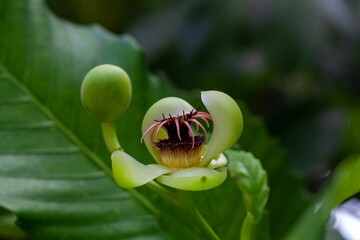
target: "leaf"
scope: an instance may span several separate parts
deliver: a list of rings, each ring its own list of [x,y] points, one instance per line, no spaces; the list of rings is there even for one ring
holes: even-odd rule
[[[258,223],[261,219],[265,209],[269,194],[269,188],[267,182],[267,178],[266,173],[262,167],[260,161],[254,157],[251,153],[247,153],[242,151],[227,150],[226,153],[229,158],[228,170],[229,170],[231,177],[236,178],[237,184],[243,195],[244,202],[247,212],[251,214],[251,222],[254,224]]]
[[[2,140],[0,144],[1,153],[0,198],[1,205],[14,212],[19,216],[19,225],[38,239],[48,239],[54,237],[62,237],[82,239],[96,238],[111,239],[121,236],[125,238],[140,235],[156,235],[156,223],[152,216],[141,209],[138,204],[131,199],[128,193],[118,189],[109,176],[109,169],[95,165],[99,160],[72,135],[66,136],[64,127],[54,118],[50,115],[47,116],[38,109],[43,107],[27,92],[21,92],[19,83],[1,67],[2,76],[0,80],[2,86],[1,90],[11,93],[16,93],[3,98],[5,94],[1,94],[1,107],[4,112],[12,112],[9,116],[3,115],[0,136]],[[23,121],[24,111],[28,111],[27,123]],[[104,227],[112,224],[112,228]],[[74,225],[78,226],[75,230]]]
[[[9,213],[3,209],[0,209],[0,239],[17,240],[21,240],[28,239],[28,236],[15,225],[16,216],[14,214],[10,213]]]
[[[285,238],[293,240],[302,239],[305,235],[307,239],[312,240],[323,239],[324,237],[325,226],[330,214],[331,210],[343,201],[360,192],[360,155],[355,155],[344,160],[340,164],[335,170],[328,185],[323,190],[315,202],[307,209],[293,228],[288,233]]]
[[[120,131],[124,146],[136,155],[146,156],[145,152],[137,149],[140,143],[133,144],[140,136],[140,124],[142,115],[149,104],[147,100],[161,96],[159,83],[145,71],[143,57],[137,45],[128,37],[116,37],[95,26],[91,27],[81,27],[60,21],[51,14],[40,0],[24,1],[0,1],[0,172],[0,205],[17,214],[17,224],[36,239],[98,239],[159,238],[158,226],[153,214],[159,211],[135,190],[127,192],[118,188],[111,177],[110,158],[103,144],[99,126],[82,108],[79,94],[81,81],[86,72],[94,66],[106,62],[121,66],[127,70],[134,83],[133,109],[121,123],[128,126]],[[151,91],[152,95],[146,96],[146,91]],[[134,134],[128,129],[138,129]]]

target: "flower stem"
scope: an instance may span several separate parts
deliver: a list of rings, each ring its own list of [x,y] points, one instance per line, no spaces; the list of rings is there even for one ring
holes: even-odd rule
[[[252,236],[252,235],[253,217],[251,213],[249,211],[248,213],[242,224],[240,235],[240,239],[243,240],[251,240]]]
[[[113,122],[102,122],[101,125],[103,136],[106,146],[110,153],[111,153],[116,150],[123,150],[121,147],[117,137],[116,130],[114,125]]]
[[[181,205],[180,205],[183,209],[197,224],[200,228],[202,232],[206,235],[206,239],[213,240],[220,240],[220,239],[201,214],[196,206],[192,196],[190,192],[186,191],[178,190],[178,198]]]

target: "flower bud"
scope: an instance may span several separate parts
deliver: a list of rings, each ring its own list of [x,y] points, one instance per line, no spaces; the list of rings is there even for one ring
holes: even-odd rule
[[[105,64],[96,67],[89,71],[84,78],[81,88],[81,99],[85,108],[90,114],[101,122],[110,122],[116,119],[122,115],[128,107],[131,99],[132,91],[131,81],[125,71],[119,67],[113,65]]]

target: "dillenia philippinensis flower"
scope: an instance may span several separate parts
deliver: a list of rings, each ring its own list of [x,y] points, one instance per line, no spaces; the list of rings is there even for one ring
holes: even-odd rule
[[[242,114],[236,102],[229,96],[224,93],[216,91],[201,92],[201,99],[209,113],[201,111],[193,107],[183,99],[172,97],[161,99],[152,106],[145,115],[142,126],[143,141],[157,164],[145,165],[139,162],[123,151],[115,151],[112,155],[112,163],[115,180],[122,188],[133,188],[143,185],[153,180],[176,189],[195,191],[210,189],[219,185],[227,178],[227,158],[221,153],[230,147],[237,141],[241,134],[243,126]],[[208,138],[205,126],[209,127],[211,120],[213,124],[212,134]]]

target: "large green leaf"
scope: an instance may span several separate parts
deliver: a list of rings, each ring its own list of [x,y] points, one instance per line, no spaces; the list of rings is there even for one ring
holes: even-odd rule
[[[1,104],[0,108],[2,113],[0,136],[2,140],[0,144],[1,153],[0,170],[0,201],[1,205],[17,214],[19,218],[19,225],[38,239],[49,239],[55,237],[85,239],[93,238],[116,239],[120,236],[124,238],[138,236],[151,236],[156,234],[156,223],[150,214],[145,212],[127,193],[119,189],[113,182],[108,168],[102,164],[99,159],[73,135],[52,115],[12,76],[1,66],[0,71],[2,75],[0,79],[1,91]]]
[[[79,95],[81,81],[86,72],[94,66],[101,63],[113,63],[126,69],[132,79],[134,86],[134,94],[132,110],[121,122],[122,128],[120,137],[125,148],[139,156],[145,151],[136,151],[140,143],[134,139],[140,139],[140,124],[143,113],[155,96],[160,96],[156,79],[150,77],[145,70],[142,53],[137,45],[128,37],[117,38],[98,27],[79,27],[59,20],[51,14],[40,0],[24,1],[0,1],[0,201],[0,205],[17,214],[19,226],[37,239],[95,239],[158,238],[158,228],[153,213],[158,211],[136,191],[127,192],[118,188],[112,179],[109,163],[110,159],[104,147],[98,125],[82,108]],[[127,129],[139,129],[135,134]]]

